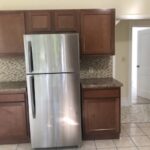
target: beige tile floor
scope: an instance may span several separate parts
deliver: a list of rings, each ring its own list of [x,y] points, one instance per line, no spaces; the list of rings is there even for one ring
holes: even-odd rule
[[[122,109],[121,118],[122,118],[121,137],[119,140],[104,140],[88,141],[84,141],[81,147],[82,148],[74,149],[67,149],[70,150],[150,150],[150,104],[137,104],[139,105],[123,106]],[[32,150],[30,144],[19,144],[17,145],[0,145],[0,150]],[[148,122],[149,123],[144,123],[144,122]],[[141,122],[143,123],[138,123]]]
[[[120,139],[110,140],[102,140],[84,141],[82,144],[81,148],[63,149],[64,150],[150,150],[150,123],[123,123],[121,127],[121,135]],[[32,150],[31,145],[29,144],[19,144],[17,145],[2,145],[0,146],[0,150]]]
[[[124,123],[139,122],[150,122],[150,104],[138,104],[136,105],[126,106],[122,106],[121,109],[121,122]]]
[[[145,98],[138,96],[134,99],[133,99],[132,103],[135,104],[150,104],[150,99]]]

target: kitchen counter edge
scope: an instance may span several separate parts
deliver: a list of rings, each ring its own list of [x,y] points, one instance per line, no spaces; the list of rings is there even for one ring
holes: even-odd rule
[[[8,82],[0,82],[0,93],[4,94],[7,93],[22,93],[26,92],[26,81],[12,81]]]
[[[122,87],[123,85],[121,82],[113,78],[83,78],[85,79],[80,79],[82,89],[83,88],[115,88]]]

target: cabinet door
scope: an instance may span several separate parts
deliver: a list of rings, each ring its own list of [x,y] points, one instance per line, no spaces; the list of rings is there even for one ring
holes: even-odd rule
[[[51,12],[49,11],[29,11],[31,12],[26,12],[26,33],[36,33],[43,32],[47,32],[52,30],[52,23]]]
[[[81,50],[82,54],[93,54],[110,55],[114,54],[114,42],[115,36],[114,38],[115,26],[115,13],[114,9],[110,10],[82,10],[80,16],[81,14]]]
[[[27,127],[27,118],[25,108],[25,103],[23,102],[19,102],[15,103],[0,103],[0,143],[15,143],[17,141],[22,141],[22,142],[27,139],[28,134]]]
[[[61,31],[59,32],[63,31],[65,32],[67,31],[74,32],[78,32],[79,30],[79,11],[77,10],[58,10],[54,12],[55,16],[54,18],[55,20],[55,31]]]
[[[1,12],[0,15],[0,54],[19,54],[23,53],[24,48],[23,43],[23,35],[25,32],[24,17],[24,13],[20,12],[9,12],[5,13]]]
[[[83,122],[84,134],[84,139],[98,139],[113,138],[117,138],[120,130],[119,125],[120,120],[119,113],[120,115],[119,104],[119,99],[115,98],[100,98],[95,99],[90,98],[88,99],[84,99],[83,106],[83,115],[84,119]]]

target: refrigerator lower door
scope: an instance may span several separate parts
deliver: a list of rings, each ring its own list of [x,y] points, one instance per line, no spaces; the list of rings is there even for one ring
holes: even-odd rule
[[[81,119],[80,96],[80,84],[78,75],[72,74],[44,74],[42,75],[27,75],[27,79],[29,106],[30,122],[31,140],[32,148],[41,148],[58,147],[75,146],[79,146],[81,143]]]

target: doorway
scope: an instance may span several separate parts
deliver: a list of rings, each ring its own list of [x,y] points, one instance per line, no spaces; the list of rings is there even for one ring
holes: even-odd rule
[[[131,76],[131,103],[134,104],[150,104],[150,27],[132,27],[132,56]]]

